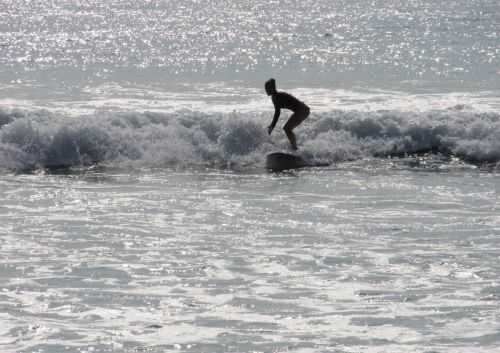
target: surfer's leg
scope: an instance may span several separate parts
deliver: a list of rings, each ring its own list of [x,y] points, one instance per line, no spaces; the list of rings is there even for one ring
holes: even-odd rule
[[[292,130],[284,128],[284,130],[289,140],[293,150],[298,150],[297,144],[296,141],[296,137]]]
[[[295,128],[301,123],[308,117],[310,112],[308,107],[307,109],[302,110],[297,112],[292,115],[284,126],[283,128],[289,140],[293,150],[297,150],[298,149],[296,141],[296,137],[294,133],[293,134],[293,129]]]

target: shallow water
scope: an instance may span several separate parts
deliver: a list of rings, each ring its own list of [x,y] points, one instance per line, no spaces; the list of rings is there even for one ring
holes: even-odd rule
[[[499,300],[499,174],[451,163],[436,170],[427,160],[363,160],[324,168],[312,168],[283,173],[267,173],[261,169],[235,170],[164,170],[155,172],[87,171],[57,174],[1,175],[0,188],[2,195],[1,284],[2,351],[34,352],[40,350],[53,352],[96,351],[141,351],[232,352],[236,351],[359,352],[431,351],[436,352],[495,352],[500,342]]]
[[[500,345],[500,199],[499,3],[494,0],[369,1],[160,1],[2,0],[0,10],[0,352],[323,352],[444,353],[497,352]],[[262,86],[272,76],[280,88],[309,104],[312,115],[296,129],[301,155],[309,164],[329,166],[269,174],[264,167],[266,153],[289,151],[289,144],[281,128],[290,114],[284,112],[272,136],[265,134],[274,110]]]

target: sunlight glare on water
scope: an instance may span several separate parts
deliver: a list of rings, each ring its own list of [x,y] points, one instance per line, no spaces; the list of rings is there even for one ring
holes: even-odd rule
[[[498,0],[368,0],[241,0],[147,0],[1,0],[0,5],[0,353],[202,352],[395,353],[497,353],[500,342],[500,217],[500,161],[499,40],[500,6]],[[266,131],[275,110],[262,85],[273,76],[281,89],[310,105],[311,114],[296,130],[302,169],[274,173],[266,169],[266,154],[291,151],[283,126],[292,113],[284,111],[272,136]]]
[[[125,1],[30,1],[6,0],[0,10],[2,16],[0,44],[2,51],[0,66],[4,84],[13,72],[18,79],[36,85],[49,76],[64,77],[66,86],[79,85],[78,77],[84,76],[83,85],[110,79],[118,80],[136,71],[135,78],[164,82],[182,79],[194,81],[235,80],[263,81],[271,73],[289,77],[296,84],[306,80],[325,86],[334,84],[349,87],[362,83],[385,88],[422,87],[439,91],[450,84],[480,90],[497,88],[499,56],[498,49],[498,3],[493,0],[474,2],[459,0],[443,3],[439,1],[323,1],[200,1],[157,1],[148,3]]]
[[[376,162],[347,164],[340,168],[314,169],[282,174],[243,173],[206,171],[117,174],[84,173],[21,177],[3,176],[0,183],[4,197],[2,205],[2,310],[15,310],[18,315],[3,315],[3,345],[29,351],[117,350],[170,349],[193,352],[266,351],[285,349],[302,352],[337,350],[341,352],[398,352],[424,347],[442,352],[465,352],[473,346],[482,346],[481,352],[493,352],[498,339],[498,214],[498,195],[494,192],[497,176],[451,169],[444,177],[435,172],[412,172]]]

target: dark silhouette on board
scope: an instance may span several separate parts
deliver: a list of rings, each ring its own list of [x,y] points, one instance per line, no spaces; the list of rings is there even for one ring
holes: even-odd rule
[[[274,79],[270,79],[265,84],[265,88],[267,95],[271,96],[275,108],[275,112],[272,123],[267,127],[269,135],[271,134],[279,118],[281,109],[287,109],[292,111],[293,113],[286,123],[283,128],[289,140],[293,150],[298,150],[295,133],[294,135],[293,130],[309,116],[310,110],[306,104],[286,92],[279,92],[276,88],[276,83]]]

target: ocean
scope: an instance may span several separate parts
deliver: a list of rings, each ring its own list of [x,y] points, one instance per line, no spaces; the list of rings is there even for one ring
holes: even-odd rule
[[[227,1],[122,0],[1,0],[0,17],[0,352],[325,352],[444,353],[497,352],[500,342],[500,8],[497,0],[404,1],[312,0]],[[266,133],[275,111],[263,85],[272,76],[280,89],[308,103],[312,114],[295,130],[300,149],[295,153],[314,166],[282,171],[266,170],[266,154],[292,151],[282,128],[290,114],[284,110],[273,134]]]

